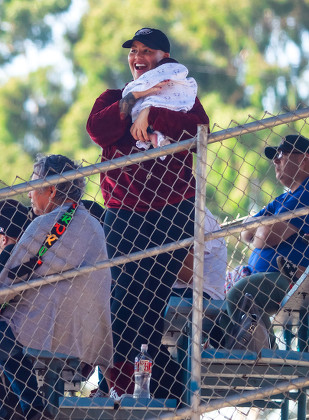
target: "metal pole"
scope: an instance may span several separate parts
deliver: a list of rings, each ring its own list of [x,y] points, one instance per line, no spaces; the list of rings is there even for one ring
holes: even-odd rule
[[[197,145],[196,180],[195,207],[194,240],[193,284],[193,300],[192,323],[192,364],[191,381],[193,420],[199,420],[200,416],[198,410],[200,403],[201,375],[201,351],[202,329],[203,293],[204,250],[204,233],[205,211],[206,189],[206,172],[207,148],[208,126],[204,125],[198,126]]]
[[[299,352],[303,353],[304,352],[308,352],[308,330],[309,326],[308,319],[308,309],[305,305],[304,307],[300,309],[299,318],[299,322],[300,324],[298,332],[298,346]],[[299,395],[297,399],[297,420],[306,420],[306,416],[307,410],[306,411],[307,400],[306,389],[299,389]]]

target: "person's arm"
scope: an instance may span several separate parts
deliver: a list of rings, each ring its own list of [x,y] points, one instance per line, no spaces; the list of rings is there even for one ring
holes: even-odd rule
[[[292,236],[296,234],[303,234],[302,229],[305,223],[307,224],[303,217],[293,217],[292,215],[291,219],[283,221],[279,221],[273,224],[258,227],[254,236],[252,243],[255,248],[272,248],[287,240]],[[281,204],[280,196],[267,206],[264,214],[269,215],[275,214],[279,215],[288,211],[292,211],[309,203],[309,195],[306,190],[295,194],[289,194]]]
[[[182,139],[193,137],[197,134],[197,126],[200,124],[205,124],[209,125],[209,119],[199,100],[196,98],[195,103],[192,109],[186,113],[179,111],[173,111],[165,108],[153,107],[145,108],[140,114],[134,123],[131,128],[131,134],[136,140],[140,140],[142,135],[144,139],[148,139],[147,128],[149,125],[154,131],[158,131],[168,137],[172,140],[176,141],[181,138]]]
[[[276,246],[282,242],[286,240],[291,236],[299,232],[299,229],[292,224],[287,221],[281,221],[283,222],[278,222],[271,225],[262,226],[258,227],[254,236],[252,243],[253,246],[260,249],[264,247],[269,248]]]
[[[28,249],[29,249],[29,244],[32,244],[34,240],[32,233],[37,222],[33,221],[26,230],[22,236],[19,242],[15,245],[13,250],[11,254],[3,268],[0,274],[0,289],[6,288],[14,283],[23,282],[20,278],[13,280],[8,277],[9,269],[29,260],[32,255],[30,256]],[[12,299],[20,293],[14,292],[8,292],[8,294],[0,297],[0,303],[7,302]]]
[[[261,226],[243,231],[240,235],[242,241],[253,246],[255,248],[268,248],[276,246],[283,241],[284,241],[299,231],[297,227],[287,221],[278,222],[271,225],[267,225]],[[255,220],[257,216],[253,216],[245,219],[243,223],[251,222]]]
[[[253,242],[256,232],[257,228],[251,228],[253,229],[248,229],[243,231],[240,233],[240,237],[242,241],[248,244],[250,244]],[[255,220],[255,217],[251,216],[253,217],[248,216],[243,222],[244,223],[251,222]]]
[[[148,121],[148,117],[150,109],[151,108],[146,108],[142,110],[141,111],[135,121],[132,125],[130,129],[131,134],[135,140],[146,142],[150,139],[149,138],[147,130],[149,126]]]
[[[121,120],[119,103],[121,99],[121,91],[114,91],[108,90],[101,95],[96,101],[93,107],[87,122],[87,130],[92,140],[102,147],[113,144],[124,135],[126,131],[131,124],[131,119],[127,118]],[[202,124],[209,124],[209,119],[199,100],[196,98],[193,108],[187,113],[172,111],[164,108],[150,107],[147,119],[147,126],[151,126],[154,130],[162,132],[165,135],[176,141],[184,135],[182,139],[197,135],[197,125]]]
[[[148,97],[152,97],[160,92],[163,87],[169,83],[169,80],[165,80],[161,81],[155,85],[148,89],[140,91],[135,91],[134,83],[138,81],[131,82],[131,91],[123,97],[119,104],[121,117],[123,119],[130,115],[133,107],[138,100],[144,101]],[[150,110],[149,106],[142,108],[142,109],[132,125],[130,130],[131,134],[135,140],[144,141],[149,141],[148,131],[147,130],[149,126],[148,121],[148,115]]]
[[[183,262],[182,266],[179,272],[178,271],[177,280],[178,280],[185,284],[191,284],[193,280],[193,258],[194,260],[193,250],[191,249]]]
[[[200,124],[209,124],[209,119],[205,111],[198,98],[196,98],[193,108],[189,111],[187,113],[169,110],[164,108],[150,107],[148,117],[148,125],[152,127],[156,131],[160,132],[171,139],[177,142],[180,138],[183,140],[195,136],[197,133],[197,126]]]
[[[125,133],[131,125],[131,119],[129,118],[121,119],[119,103],[122,98],[121,90],[107,90],[97,98],[88,119],[86,129],[92,140],[101,147],[108,146],[117,142]]]
[[[290,220],[279,222],[273,223],[275,224],[257,226],[257,228],[247,229],[241,232],[240,236],[242,241],[248,244],[252,245],[253,248],[269,248],[274,247],[278,245],[282,242],[286,240],[291,236],[300,231],[299,223],[303,223],[296,219],[292,219],[292,223]],[[257,219],[256,217],[264,216],[265,217],[271,216],[275,214],[274,209],[274,202],[271,203],[254,216],[246,218],[243,223],[251,222]],[[292,208],[295,207],[295,203],[292,203]]]

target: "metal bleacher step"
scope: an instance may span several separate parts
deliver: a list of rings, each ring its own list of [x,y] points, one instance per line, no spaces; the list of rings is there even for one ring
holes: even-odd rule
[[[309,353],[295,351],[262,349],[259,355],[253,352],[240,350],[226,350],[208,349],[202,353],[201,392],[202,400],[205,402],[220,398],[225,398],[252,390],[276,385],[282,382],[303,377],[307,377],[309,366]],[[293,391],[286,394],[280,394],[271,396],[268,400],[262,401],[253,401],[252,406],[263,408],[280,408],[285,398],[294,399],[298,398],[298,391]]]
[[[130,397],[123,398],[119,403],[115,403],[113,399],[109,398],[97,398],[75,397],[62,397],[59,402],[59,412],[56,417],[56,420],[63,420],[67,419],[78,420],[110,420],[114,419],[118,420],[141,419],[159,418],[164,413],[176,411],[176,400],[172,399],[147,399],[143,398],[139,399],[135,399]]]
[[[304,376],[308,371],[309,365],[309,353],[289,350],[277,350],[263,349],[259,355],[255,352],[239,350],[224,350],[210,349],[202,352],[202,376],[207,377],[210,372],[219,373],[223,376],[230,376],[235,377],[246,374],[249,376],[262,377],[280,377],[284,378]]]

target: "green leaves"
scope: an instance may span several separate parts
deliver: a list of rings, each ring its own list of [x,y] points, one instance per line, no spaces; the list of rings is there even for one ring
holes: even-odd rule
[[[27,43],[32,42],[38,48],[44,48],[52,39],[52,29],[46,21],[46,15],[61,13],[67,10],[71,3],[71,0],[42,0],[33,2],[26,0],[3,0],[0,14],[1,20],[0,43],[5,45],[4,52],[0,49],[0,54],[2,63],[10,61],[19,54],[25,54]]]
[[[258,119],[264,109],[275,114],[290,108],[294,109],[300,102],[308,103],[308,52],[307,47],[309,19],[309,0],[294,2],[286,0],[243,0],[237,3],[233,0],[148,0],[142,4],[137,0],[88,0],[88,7],[77,29],[63,26],[64,35],[63,42],[58,44],[71,64],[71,91],[67,86],[58,62],[54,68],[39,69],[30,74],[9,79],[0,86],[0,144],[13,145],[31,157],[38,151],[65,153],[73,157],[97,160],[100,150],[90,140],[85,127],[90,110],[96,98],[103,90],[123,87],[132,78],[127,63],[127,50],[121,48],[122,43],[133,35],[137,29],[148,26],[160,28],[169,36],[172,46],[172,56],[188,67],[190,75],[198,81],[198,94],[210,118],[214,130],[227,128],[233,119],[244,124],[249,113]],[[263,190],[274,191],[276,183],[273,172],[261,157],[265,138],[278,136],[267,131],[256,136],[244,137],[231,146],[225,143],[214,152],[209,152],[209,206],[213,212],[227,215],[246,214],[252,205],[250,185],[253,178],[262,188],[256,196],[259,204],[268,200]],[[26,57],[29,47],[41,50],[53,42],[53,22],[58,21],[64,12],[70,11],[74,0],[0,0],[0,66],[11,62],[20,55]],[[284,135],[285,126],[275,131]],[[269,179],[264,181],[266,171]]]

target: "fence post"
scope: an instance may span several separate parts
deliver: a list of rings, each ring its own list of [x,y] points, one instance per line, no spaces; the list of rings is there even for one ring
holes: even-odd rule
[[[198,125],[197,144],[196,177],[195,210],[194,239],[193,285],[193,300],[192,323],[192,345],[191,386],[192,398],[191,403],[193,411],[192,420],[199,420],[198,408],[200,404],[201,374],[201,350],[202,328],[203,294],[204,243],[204,230],[205,212],[206,190],[206,171],[207,151],[208,125]]]

